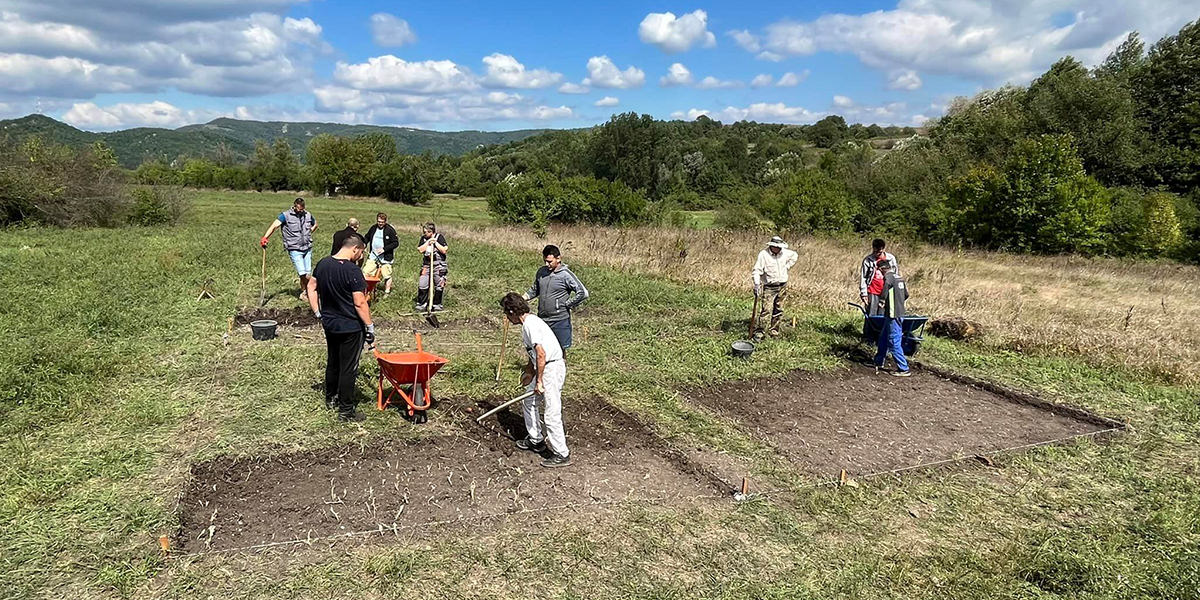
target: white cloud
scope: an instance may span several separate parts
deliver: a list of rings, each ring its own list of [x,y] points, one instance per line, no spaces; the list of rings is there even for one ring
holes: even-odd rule
[[[784,56],[774,52],[768,51],[762,51],[756,55],[756,59],[774,62],[779,62],[783,60]]]
[[[702,89],[722,89],[739,88],[744,86],[743,82],[735,80],[722,80],[712,76],[706,76],[696,84],[695,88]]]
[[[524,97],[520,94],[495,91],[488,93],[485,97],[487,102],[491,104],[506,105],[512,105],[517,104],[523,101]]]
[[[590,75],[582,81],[583,85],[604,88],[627,89],[641,87],[646,79],[643,71],[633,66],[628,67],[625,71],[621,71],[608,56],[592,56],[588,61],[587,68]]]
[[[693,77],[689,69],[681,63],[675,62],[668,69],[667,75],[660,78],[660,85],[666,87],[691,85],[693,82]]]
[[[558,89],[559,93],[572,94],[585,94],[591,92],[590,87],[570,82],[564,82]]]
[[[807,79],[811,72],[807,69],[798,74],[793,72],[787,72],[782,75],[776,85],[779,87],[795,87]]]
[[[562,74],[543,69],[526,70],[525,66],[519,62],[512,56],[499,53],[494,53],[482,59],[486,69],[486,74],[483,79],[483,84],[488,86],[524,89],[543,88],[553,86],[562,80]]]
[[[1200,12],[1200,0],[1181,0],[1168,5],[1152,0],[1016,0],[1001,3],[963,2],[956,0],[900,0],[896,9],[859,14],[826,14],[812,21],[781,21],[767,26],[761,36],[744,32],[760,42],[761,52],[752,44],[742,46],[766,59],[810,55],[820,51],[851,54],[870,67],[890,73],[914,72],[891,77],[898,89],[916,89],[916,72],[928,72],[972,78],[986,84],[1027,81],[1066,53],[1093,65],[1114,43],[1132,30],[1139,30],[1148,41],[1174,32]],[[1061,26],[1059,20],[1064,13],[1072,15],[1072,23]]]
[[[758,74],[751,80],[750,85],[753,88],[759,88],[769,86],[774,82],[773,76],[769,74]]]
[[[7,91],[35,96],[84,99],[108,91],[157,91],[173,88],[198,94],[236,96],[294,91],[308,87],[311,77],[310,64],[314,54],[328,52],[331,47],[321,39],[322,28],[309,18],[297,19],[269,13],[257,13],[230,18],[213,8],[213,19],[180,20],[159,11],[162,7],[145,7],[144,28],[125,26],[105,29],[105,19],[89,26],[88,14],[94,16],[95,5],[110,4],[103,0],[51,13],[18,0],[9,1],[26,9],[27,13],[0,11],[0,54],[11,68],[5,77],[13,77],[34,65],[43,65]],[[239,13],[232,6],[227,12]]]
[[[734,30],[727,32],[727,35],[734,39],[735,43],[742,48],[753,53],[761,52],[761,45],[758,37],[747,30]]]
[[[185,110],[163,101],[156,101],[148,103],[120,103],[105,107],[101,107],[91,102],[75,103],[62,117],[65,122],[81,128],[92,129],[114,129],[144,126],[174,128],[189,124],[208,121],[222,114],[212,111],[198,110]]]
[[[334,71],[334,79],[350,87],[360,90],[424,93],[442,93],[468,91],[477,88],[477,83],[468,69],[448,60],[433,60],[409,62],[392,55],[385,55],[371,58],[365,63],[349,64],[338,61]]]
[[[707,13],[702,10],[697,10],[677,18],[672,12],[660,13],[648,13],[639,26],[639,37],[641,41],[658,46],[664,52],[673,53],[686,51],[697,45],[708,47],[716,46],[715,36],[707,30]]]
[[[833,98],[833,103],[835,107],[842,108],[846,108],[854,106],[854,101],[850,98],[846,96],[842,95],[835,95]]]
[[[456,124],[514,120],[527,121],[540,121],[570,119],[576,116],[573,109],[567,106],[551,106],[539,104],[520,94],[500,91],[493,91],[481,94],[473,93],[459,93],[431,94],[388,91],[367,91],[335,85],[327,85],[314,89],[317,110],[324,114],[351,115],[354,122],[424,126],[436,124]]]
[[[417,36],[407,21],[387,13],[375,13],[370,18],[370,24],[373,38],[376,45],[383,47],[399,47],[417,42]]]
[[[604,107],[615,106],[619,104],[619,99],[615,97],[611,96],[606,96],[594,102],[594,106],[600,107]]]
[[[746,107],[740,107],[728,106],[723,109],[714,111],[695,108],[684,111],[676,111],[670,114],[672,118],[693,120],[702,115],[723,122],[733,122],[747,120],[764,122],[796,124],[801,123],[813,123],[825,114],[810,111],[802,107],[794,106],[788,106],[783,103],[754,103]]]
[[[918,89],[922,86],[922,81],[919,76],[915,71],[908,69],[898,69],[891,71],[888,75],[888,89],[912,91]]]

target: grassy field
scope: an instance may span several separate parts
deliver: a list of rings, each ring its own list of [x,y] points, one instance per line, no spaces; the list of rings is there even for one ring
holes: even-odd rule
[[[419,430],[371,409],[362,425],[340,424],[318,406],[323,347],[318,333],[257,344],[228,321],[259,297],[258,235],[291,200],[285,195],[205,192],[184,224],[170,228],[78,231],[16,229],[0,232],[0,316],[9,335],[0,350],[0,528],[0,596],[19,598],[403,598],[454,597],[491,598],[1200,598],[1200,423],[1197,310],[1188,299],[1200,280],[1194,268],[1061,258],[1033,259],[910,247],[895,249],[914,286],[914,310],[976,317],[991,331],[979,344],[927,341],[921,358],[1129,422],[1132,431],[1110,442],[1046,447],[1002,458],[996,468],[968,468],[866,480],[857,487],[823,487],[790,472],[770,449],[724,420],[683,403],[678,391],[690,385],[836,367],[858,319],[846,309],[861,248],[852,243],[799,239],[798,291],[789,308],[798,325],[742,363],[727,359],[728,343],[741,337],[751,303],[743,282],[760,240],[716,232],[552,228],[547,240],[516,229],[490,226],[480,201],[439,197],[428,207],[408,208],[366,199],[311,199],[324,241],[351,215],[366,220],[381,209],[415,242],[417,222],[435,219],[453,244],[449,316],[478,326],[431,333],[426,344],[454,360],[438,381],[438,394],[470,398],[515,391],[515,366],[495,385],[496,297],[528,286],[542,243],[558,242],[594,294],[579,322],[567,393],[596,394],[629,411],[673,443],[743,455],[753,460],[751,477],[783,491],[751,502],[703,501],[682,508],[627,502],[602,512],[485,529],[473,534],[419,537],[362,546],[162,558],[157,538],[177,528],[176,504],[194,462],[225,455],[250,456],[434,435],[449,425],[435,419]],[[270,307],[299,307],[291,268],[275,239],[268,255]],[[398,297],[375,304],[376,318],[401,323],[419,258],[398,260]],[[408,348],[412,333],[400,326],[379,329],[383,348]],[[196,300],[205,284],[217,297]]]

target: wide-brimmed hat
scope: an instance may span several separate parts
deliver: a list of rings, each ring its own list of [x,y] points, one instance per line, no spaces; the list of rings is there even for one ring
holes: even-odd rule
[[[780,236],[774,236],[768,241],[767,246],[770,247],[777,247],[783,249],[787,249],[788,245]]]

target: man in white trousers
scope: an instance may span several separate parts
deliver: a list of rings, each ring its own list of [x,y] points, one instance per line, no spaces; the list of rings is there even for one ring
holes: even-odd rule
[[[523,415],[527,433],[526,437],[516,442],[517,448],[542,454],[548,448],[551,454],[540,465],[551,468],[571,465],[562,418],[561,394],[566,374],[566,367],[562,349],[552,330],[542,319],[529,313],[529,305],[521,295],[510,292],[501,299],[500,305],[510,323],[522,326],[522,336],[530,361],[522,381],[526,386],[527,391],[534,391],[535,395],[523,401]]]

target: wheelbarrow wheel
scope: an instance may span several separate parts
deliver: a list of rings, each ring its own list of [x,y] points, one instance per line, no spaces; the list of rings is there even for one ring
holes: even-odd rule
[[[413,417],[413,424],[416,425],[423,424],[427,423],[428,418],[425,410],[419,410],[414,412]]]

